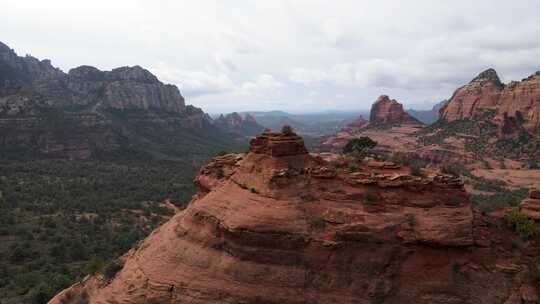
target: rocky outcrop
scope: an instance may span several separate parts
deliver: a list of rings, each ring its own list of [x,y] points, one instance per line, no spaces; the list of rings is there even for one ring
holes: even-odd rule
[[[39,60],[31,56],[19,57],[14,50],[1,42],[0,43],[0,88],[23,85],[41,79],[54,79],[63,75],[62,71],[52,66],[50,60]]]
[[[370,114],[370,124],[375,125],[382,125],[405,124],[422,124],[418,120],[410,115],[404,111],[402,104],[398,103],[396,100],[392,99],[385,95],[381,95],[377,100],[372,106]]]
[[[234,133],[243,136],[254,136],[262,131],[265,128],[259,124],[252,115],[246,113],[242,119],[241,115],[236,112],[225,115],[221,114],[219,117],[214,120],[214,124],[220,128],[225,131]]]
[[[83,66],[70,70],[67,74],[52,66],[49,60],[40,61],[31,56],[19,57],[15,52],[5,45],[0,43],[0,90],[23,86],[31,89],[46,99],[50,106],[61,108],[67,107],[94,112],[110,110],[151,110],[178,113],[184,112],[185,106],[184,99],[176,86],[163,84],[152,74],[139,66],[118,68],[111,71],[102,71],[90,66]]]
[[[269,131],[264,131],[261,135],[254,138],[250,141],[250,152],[256,154],[265,154],[269,156],[278,157],[287,156],[304,155],[308,153],[305,147],[303,139],[295,134],[289,134],[277,133]]]
[[[163,84],[153,74],[139,66],[118,68],[111,71],[102,71],[90,66],[81,66],[70,70],[67,74],[52,66],[49,60],[40,61],[30,56],[20,57],[6,45],[0,43],[0,144],[0,158],[41,157],[56,157],[72,159],[85,159],[112,152],[138,151],[139,155],[162,155],[177,152],[181,155],[192,149],[199,155],[217,142],[227,150],[234,145],[234,138],[212,125],[212,119],[200,109],[185,105],[184,99],[176,86]],[[196,140],[197,136],[208,140]]]
[[[532,189],[531,189],[529,193],[528,197],[523,200],[520,205],[520,210],[530,218],[534,219],[535,220],[540,221],[540,190]]]
[[[425,172],[423,176],[412,176],[409,168],[387,163],[356,163],[356,170],[348,169],[347,159],[308,154],[301,139],[291,134],[265,132],[251,141],[249,153],[220,156],[202,168],[194,181],[199,191],[186,210],[176,215],[123,257],[124,267],[112,279],[99,275],[87,278],[56,296],[50,304],[73,303],[83,295],[92,304],[141,303],[339,303],[497,303],[526,294],[533,298],[536,292],[526,287],[531,285],[527,264],[517,252],[509,252],[511,237],[498,237],[502,230],[485,225],[481,215],[473,213],[460,179],[438,173]]]
[[[342,130],[343,131],[351,131],[360,129],[367,125],[369,122],[361,116],[360,116],[353,121],[347,124]]]
[[[533,134],[540,134],[540,71],[531,76],[519,82],[512,82],[505,86],[500,80],[495,70],[490,69],[481,73],[468,84],[458,89],[453,95],[445,107],[440,110],[441,118],[447,121],[451,121],[465,119],[473,119],[490,112],[494,114],[492,122],[496,124],[499,130],[499,138],[517,137],[522,129]]]
[[[441,118],[450,121],[472,118],[481,114],[488,110],[496,111],[499,106],[500,95],[504,87],[494,69],[488,69],[477,76],[468,84],[456,90],[446,105],[441,110]]]

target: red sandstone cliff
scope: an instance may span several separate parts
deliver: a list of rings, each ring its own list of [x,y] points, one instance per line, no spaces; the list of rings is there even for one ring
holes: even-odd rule
[[[522,128],[527,131],[534,134],[540,134],[540,72],[539,72],[519,82],[512,82],[507,85],[502,84],[495,70],[490,69],[481,73],[468,84],[458,89],[446,105],[440,110],[441,117],[447,121],[452,121],[460,119],[471,119],[479,116],[487,111],[491,111],[495,113],[493,121],[499,128],[499,137],[515,136]]]
[[[407,124],[422,124],[421,122],[404,111],[402,104],[393,99],[391,99],[385,95],[381,95],[372,106],[370,114],[370,124],[400,124],[402,123]]]
[[[252,140],[249,153],[242,155],[232,154],[216,158],[202,169],[194,181],[199,191],[187,209],[176,215],[125,256],[123,269],[109,281],[100,275],[89,277],[56,296],[50,303],[74,303],[83,296],[91,303],[407,303],[523,303],[522,299],[537,300],[529,274],[530,259],[538,254],[537,246],[529,245],[527,254],[511,250],[510,238],[501,230],[487,227],[480,216],[473,214],[460,179],[426,172],[423,177],[411,176],[408,168],[380,163],[360,164],[359,170],[337,169],[344,160],[330,161],[308,154],[301,137],[267,132]]]

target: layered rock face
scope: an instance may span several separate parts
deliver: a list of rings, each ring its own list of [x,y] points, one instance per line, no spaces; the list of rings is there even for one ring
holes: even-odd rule
[[[540,134],[540,72],[539,72],[519,82],[512,82],[507,85],[502,84],[495,70],[490,69],[481,73],[468,84],[458,89],[453,95],[445,107],[440,110],[441,118],[447,121],[451,121],[463,119],[473,119],[487,112],[493,112],[495,115],[493,122],[499,127],[499,137],[511,137],[517,135],[521,129],[525,130],[533,134]]]
[[[529,193],[528,197],[523,200],[520,205],[520,210],[530,218],[540,221],[540,190],[532,189]]]
[[[391,99],[385,95],[381,95],[372,106],[370,114],[370,123],[375,124],[399,124],[403,123],[408,124],[421,124],[418,120],[410,115],[404,111],[402,104],[393,99]]]
[[[496,236],[471,209],[461,181],[457,178],[429,172],[422,177],[412,176],[407,168],[384,163],[359,164],[357,172],[342,168],[344,159],[327,160],[319,156],[308,154],[301,139],[293,135],[267,132],[252,140],[249,152],[245,154],[231,154],[216,158],[202,169],[194,181],[199,191],[186,210],[176,215],[125,256],[123,269],[109,280],[100,275],[85,279],[55,297],[50,304],[73,303],[82,297],[93,303],[254,303],[495,303],[522,299],[525,290],[535,296],[527,272],[527,264],[519,262],[519,253],[510,254],[503,246],[510,248],[510,239],[497,239],[498,249],[490,239]]]
[[[40,61],[30,56],[20,57],[6,45],[0,43],[0,144],[0,158],[19,158],[22,154],[35,159],[42,156],[75,159],[86,159],[96,155],[122,149],[127,150],[139,149],[146,150],[153,147],[165,146],[163,150],[172,151],[171,147],[176,146],[180,150],[185,151],[184,145],[196,134],[189,135],[187,141],[181,138],[186,131],[197,133],[207,137],[220,136],[224,141],[233,138],[213,126],[211,118],[200,109],[185,105],[184,99],[176,86],[164,84],[148,71],[138,66],[117,68],[110,71],[102,71],[90,66],[81,66],[70,70],[67,74],[52,66],[49,60]],[[202,140],[196,144],[201,146]]]
[[[4,44],[0,43],[0,89],[21,86],[31,87],[35,91],[47,99],[49,105],[59,107],[77,107],[81,109],[93,111],[110,109],[121,110],[154,110],[179,113],[185,110],[184,100],[176,86],[163,84],[153,75],[148,71],[138,66],[117,68],[111,71],[102,71],[90,66],[82,66],[71,70],[66,74],[51,65],[49,60],[40,61],[32,56],[20,57],[12,50]]]
[[[40,79],[50,79],[63,76],[63,72],[60,70],[52,66],[50,60],[39,60],[31,56],[20,57],[10,48],[6,45],[0,42],[0,88],[11,86],[16,86],[21,85]]]

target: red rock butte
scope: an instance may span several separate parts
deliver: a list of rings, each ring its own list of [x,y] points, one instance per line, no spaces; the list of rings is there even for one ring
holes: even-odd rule
[[[370,113],[370,124],[398,124],[402,123],[409,124],[417,124],[421,125],[422,123],[415,118],[410,115],[403,109],[403,105],[395,100],[390,98],[386,95],[381,95],[375,102],[372,106]]]
[[[113,278],[107,279],[101,274],[86,278],[56,296],[50,303],[76,303],[81,297],[92,303],[192,303],[196,304],[221,303],[280,303],[521,303],[522,298],[533,299],[536,295],[521,251],[511,251],[511,238],[486,225],[479,214],[474,214],[459,178],[432,172],[423,172],[422,176],[411,176],[409,168],[379,161],[361,162],[334,155],[331,161],[307,152],[301,137],[267,131],[251,141],[249,153],[219,156],[202,168],[194,181],[198,190],[191,203],[124,256],[122,269]]]

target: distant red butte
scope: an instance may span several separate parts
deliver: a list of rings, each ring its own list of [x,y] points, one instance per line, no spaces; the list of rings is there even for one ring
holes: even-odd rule
[[[404,111],[402,104],[393,99],[391,99],[385,95],[381,95],[375,102],[372,106],[370,113],[370,123],[373,124],[420,124],[421,126],[422,123]]]

